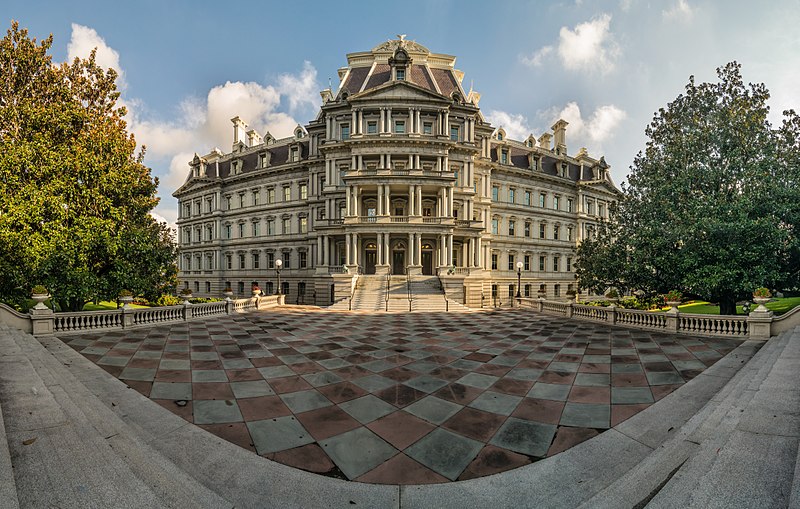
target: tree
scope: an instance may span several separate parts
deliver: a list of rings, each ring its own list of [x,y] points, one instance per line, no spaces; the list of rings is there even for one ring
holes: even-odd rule
[[[79,310],[92,298],[114,298],[123,287],[137,294],[150,292],[174,275],[175,246],[170,233],[148,214],[158,202],[156,195],[158,182],[143,163],[144,150],[137,151],[135,138],[126,131],[125,108],[117,105],[116,72],[97,66],[94,53],[87,59],[76,59],[70,63],[54,64],[48,52],[52,44],[52,36],[38,43],[14,22],[0,43],[0,271],[0,299],[12,301],[27,293],[34,284],[45,284],[62,310]]]
[[[627,287],[639,289],[651,294],[675,289],[719,303],[721,314],[736,314],[735,301],[747,298],[756,287],[796,287],[798,283],[798,259],[800,216],[800,121],[794,111],[785,111],[783,126],[774,130],[767,118],[769,92],[763,84],[743,84],[739,63],[733,62],[717,70],[719,82],[697,84],[691,76],[685,92],[657,113],[645,132],[649,139],[644,150],[635,157],[623,196],[611,219],[613,226],[599,229],[597,238],[585,241],[578,250],[578,281],[584,287],[623,281]],[[590,257],[605,261],[611,266],[602,271]]]

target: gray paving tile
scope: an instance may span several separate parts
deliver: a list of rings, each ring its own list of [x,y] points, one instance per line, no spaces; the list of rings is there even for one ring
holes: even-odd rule
[[[312,373],[301,376],[307,381],[314,387],[319,387],[336,383],[341,382],[342,378],[336,374],[331,372],[325,371],[321,371],[323,372]]]
[[[429,373],[435,369],[439,368],[441,366],[437,363],[423,360],[415,362],[405,365],[406,368],[411,369],[420,373]]]
[[[351,380],[351,382],[365,390],[372,392],[376,392],[396,385],[397,382],[391,379],[378,375],[371,375]]]
[[[126,366],[130,359],[130,357],[114,356],[104,356],[97,361],[97,365],[103,365],[116,366],[120,367],[122,366]]]
[[[351,480],[367,472],[396,455],[399,451],[365,427],[359,427],[345,433],[320,441],[320,445],[341,471]]]
[[[491,444],[510,450],[531,456],[542,457],[546,456],[558,426],[509,417],[490,441]]]
[[[683,378],[676,372],[646,372],[646,375],[649,385],[660,385],[683,384],[684,382]]]
[[[567,402],[561,416],[560,425],[580,427],[597,428],[605,429],[610,427],[610,405]]]
[[[526,397],[558,401],[566,401],[570,391],[571,387],[570,385],[552,384],[537,382],[528,393]]]
[[[611,364],[611,355],[584,355],[582,359],[582,363],[606,364]]]
[[[520,380],[530,381],[534,381],[538,379],[544,370],[532,368],[514,368],[505,375],[506,378],[510,378]]]
[[[405,411],[432,423],[437,425],[441,424],[463,408],[463,406],[432,396],[428,396],[404,408]]]
[[[237,399],[274,395],[275,393],[265,380],[257,380],[253,381],[233,382],[230,385],[234,395]]]
[[[104,347],[97,347],[91,346],[81,350],[81,353],[85,355],[104,355],[111,349]]]
[[[332,404],[328,399],[316,390],[305,390],[280,395],[280,397],[289,409],[295,414],[320,408],[331,406]]]
[[[567,362],[553,361],[548,365],[548,370],[555,371],[570,373],[577,373],[580,365],[580,363]]]
[[[252,363],[246,358],[236,358],[232,359],[222,359],[222,364],[224,369],[246,369],[254,367]]]
[[[192,370],[192,382],[227,382],[228,380],[227,375],[224,370]]]
[[[262,375],[266,379],[275,378],[279,378],[296,375],[297,374],[287,366],[283,365],[274,366],[264,367],[258,368],[258,370]]]
[[[350,366],[351,363],[340,358],[335,357],[330,359],[325,359],[317,361],[316,362],[321,365],[327,369],[334,369],[342,367]]]
[[[486,389],[495,383],[500,377],[476,373],[470,373],[460,378],[456,383],[466,385],[482,389]]]
[[[705,370],[706,368],[705,364],[698,360],[675,360],[671,362],[677,370]]]
[[[449,364],[451,366],[455,368],[468,370],[472,370],[476,369],[483,364],[480,362],[467,359],[460,359]]]
[[[201,360],[205,361],[210,360],[219,360],[219,354],[216,352],[190,352],[190,360]]]
[[[119,378],[123,380],[146,381],[153,381],[157,370],[148,368],[135,368],[127,367],[123,369],[123,370],[119,377]]]
[[[187,382],[159,382],[157,381],[153,383],[149,397],[152,399],[179,400],[192,400],[192,384]]]
[[[384,360],[375,360],[370,362],[362,363],[360,366],[374,373],[379,373],[392,368],[396,367],[396,365],[392,363],[388,362]]]
[[[497,414],[509,416],[515,410],[518,404],[522,401],[522,397],[516,396],[490,391],[486,391],[471,402],[468,406],[474,408]]]
[[[339,404],[339,407],[361,423],[366,424],[391,413],[397,410],[394,406],[370,394],[369,395]]]
[[[649,387],[611,387],[611,404],[635,404],[651,403],[655,402]]]
[[[476,456],[482,448],[484,444],[440,428],[437,428],[404,451],[407,455],[443,476],[455,481],[463,471]]]
[[[448,384],[448,382],[427,374],[409,380],[403,383],[406,385],[426,393],[432,393]]]
[[[193,403],[193,410],[194,424],[212,424],[236,422],[242,422],[243,418],[236,402],[231,400],[195,400]]]
[[[515,366],[521,362],[523,358],[500,355],[487,362],[487,364],[497,365],[509,367]]]
[[[133,358],[138,359],[158,359],[162,357],[162,352],[158,351],[137,351],[133,356]]]
[[[614,363],[611,367],[612,374],[622,374],[643,373],[644,371],[641,364],[620,364]]]
[[[162,358],[159,363],[159,370],[187,370],[191,369],[190,361],[183,359],[168,359]]]
[[[610,386],[610,374],[605,374],[583,373],[578,373],[575,380],[574,385],[579,386],[586,386],[603,387]]]
[[[294,416],[286,416],[276,418],[250,422],[246,423],[254,444],[259,455],[290,449],[314,442],[313,438],[297,420]]]
[[[296,354],[291,355],[282,355],[277,357],[284,363],[288,365],[305,363],[310,361],[310,359],[304,355]]]

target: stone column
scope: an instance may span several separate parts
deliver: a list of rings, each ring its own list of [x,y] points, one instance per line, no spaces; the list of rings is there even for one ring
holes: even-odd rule
[[[418,216],[422,216],[422,186],[416,186],[416,192],[417,196],[416,201],[416,211],[415,215]]]
[[[391,198],[390,188],[388,184],[385,184],[384,196],[385,200],[385,215],[391,215],[391,206],[390,202]]]
[[[352,241],[352,234],[348,233],[346,235],[345,250],[346,248],[345,255],[346,265],[352,265],[351,253]]]
[[[415,250],[415,260],[417,264],[417,265],[421,265],[421,245],[422,247],[421,233],[417,233],[416,235]]]
[[[376,233],[377,260],[377,265],[383,265],[383,260],[382,256],[383,254],[383,244],[382,240],[383,234],[381,233]]]
[[[422,111],[418,108],[415,112],[416,126],[417,130],[415,131],[419,134],[423,133],[422,132],[421,125],[421,120],[420,116]]]
[[[447,235],[448,244],[447,253],[447,257],[445,265],[449,266],[453,264],[453,237],[452,233]]]
[[[405,215],[411,216],[415,214],[413,212],[414,210],[415,185],[409,185],[408,205],[407,210],[407,214]]]
[[[386,233],[383,236],[384,246],[385,262],[386,266],[391,264],[390,253],[390,234]]]
[[[379,133],[384,133],[385,131],[385,108],[381,108],[380,111],[380,120]]]
[[[346,215],[348,216],[352,215],[351,212],[352,201],[351,194],[351,186],[347,186],[346,189]]]
[[[378,184],[377,189],[377,216],[381,216],[385,215],[383,208],[383,186]]]
[[[407,265],[412,266],[416,265],[414,254],[414,248],[415,244],[414,240],[415,234],[410,232],[408,235],[408,248],[407,253],[409,258],[407,261]]]

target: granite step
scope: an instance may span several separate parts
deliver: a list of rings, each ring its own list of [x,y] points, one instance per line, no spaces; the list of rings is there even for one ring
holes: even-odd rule
[[[17,509],[19,506],[10,451],[6,431],[6,427],[3,416],[2,397],[0,397],[0,500],[2,500],[4,505],[10,509]],[[4,357],[19,355],[19,349],[14,342],[10,340],[9,334],[10,328],[0,323],[0,370],[4,362]],[[0,387],[0,395],[2,392],[2,387]]]
[[[21,505],[25,507],[55,506],[144,507],[232,507],[228,503],[193,479],[137,437],[133,430],[93,395],[58,361],[31,336],[17,331],[11,334],[30,366],[29,373],[39,379],[45,393],[51,396],[46,401],[49,410],[61,421],[45,428],[22,429],[17,433],[37,435],[36,443],[20,453],[15,469]],[[38,450],[33,447],[40,442]]]

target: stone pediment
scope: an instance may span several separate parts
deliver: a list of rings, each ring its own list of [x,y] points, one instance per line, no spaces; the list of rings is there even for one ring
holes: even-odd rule
[[[172,194],[176,197],[191,191],[196,188],[200,188],[215,184],[215,179],[208,177],[191,177],[181,186]]]
[[[450,99],[446,97],[415,84],[407,81],[393,81],[364,91],[350,96],[349,98],[350,102],[356,102],[360,100],[424,100],[435,101],[443,103],[451,103]]]
[[[621,194],[621,190],[612,183],[605,179],[600,180],[580,181],[579,184],[596,190],[603,191],[613,194]]]

